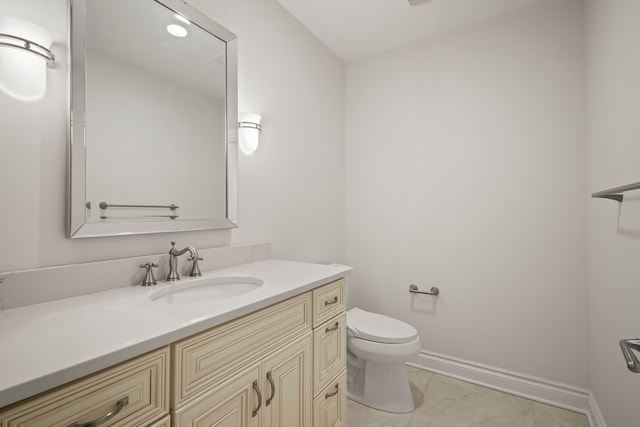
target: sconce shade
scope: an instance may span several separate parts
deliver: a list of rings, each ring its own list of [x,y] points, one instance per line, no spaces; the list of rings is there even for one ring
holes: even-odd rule
[[[0,68],[0,90],[17,99],[28,101],[37,100],[44,95],[46,87],[46,81],[47,65],[52,66],[55,58],[53,54],[49,49],[52,43],[52,37],[45,29],[34,23],[18,18],[7,16],[0,16]]]
[[[239,147],[243,154],[250,155],[255,152],[259,144],[259,135],[261,131],[261,116],[254,113],[241,113],[239,116],[238,131],[239,129]]]

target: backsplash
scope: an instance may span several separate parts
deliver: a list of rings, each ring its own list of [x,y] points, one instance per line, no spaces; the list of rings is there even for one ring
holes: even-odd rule
[[[140,284],[145,272],[139,265],[150,261],[160,265],[154,272],[158,280],[163,280],[168,272],[168,249],[165,253],[86,263],[59,266],[20,271],[0,273],[0,310],[7,309],[107,290],[115,288]],[[271,243],[260,243],[216,248],[196,248],[203,259],[199,264],[203,272],[271,258]],[[179,262],[179,273],[183,275],[188,274],[190,263],[183,257]]]

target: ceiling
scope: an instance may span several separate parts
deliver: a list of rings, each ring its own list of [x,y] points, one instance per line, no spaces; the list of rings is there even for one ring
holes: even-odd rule
[[[411,7],[406,0],[277,0],[285,8],[344,61],[351,61],[377,54],[418,41],[476,22],[549,0],[430,0],[423,4]]]

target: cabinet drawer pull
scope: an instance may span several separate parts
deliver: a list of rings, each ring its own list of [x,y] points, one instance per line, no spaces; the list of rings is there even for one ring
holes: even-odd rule
[[[334,326],[332,327],[327,327],[325,330],[326,333],[338,330],[339,328],[339,322],[335,322]]]
[[[325,306],[332,305],[338,303],[338,296],[335,296],[333,300],[323,302]]]
[[[271,372],[270,370],[268,373],[267,371],[266,377],[270,384],[271,390],[271,396],[266,400],[265,405],[265,406],[269,406],[271,402],[275,396],[276,391],[275,388],[275,384],[272,377]]]
[[[334,396],[338,394],[339,390],[339,385],[337,382],[335,386],[335,391],[328,393],[325,394],[325,399],[327,399]]]
[[[95,427],[111,419],[117,415],[129,402],[128,396],[116,401],[116,406],[113,410],[102,416],[92,421],[85,423],[81,424],[77,422],[72,423],[67,427]]]
[[[255,417],[260,409],[262,404],[262,397],[261,392],[259,388],[257,380],[254,380],[252,384],[253,389],[255,390],[258,398],[258,404],[257,408],[252,411],[252,417]]]

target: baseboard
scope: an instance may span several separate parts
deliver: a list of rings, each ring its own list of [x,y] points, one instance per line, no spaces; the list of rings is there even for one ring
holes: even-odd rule
[[[490,388],[516,395],[529,399],[585,414],[588,418],[591,427],[607,427],[593,394],[588,390],[546,380],[514,372],[508,371],[422,350],[417,358],[412,361],[409,365]]]
[[[608,427],[605,421],[599,406],[592,392],[589,392],[590,415],[588,413],[590,423],[592,427]]]

